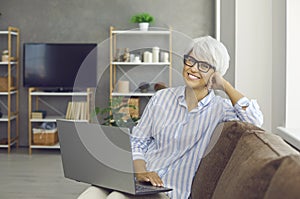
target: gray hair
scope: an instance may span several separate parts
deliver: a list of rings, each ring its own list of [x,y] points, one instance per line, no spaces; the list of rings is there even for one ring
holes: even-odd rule
[[[223,76],[226,72],[229,67],[229,65],[230,57],[226,48],[223,44],[210,36],[205,36],[203,37],[197,38],[193,40],[193,47],[191,51],[194,55],[196,59],[207,62],[215,67],[216,67],[216,71],[220,73]]]

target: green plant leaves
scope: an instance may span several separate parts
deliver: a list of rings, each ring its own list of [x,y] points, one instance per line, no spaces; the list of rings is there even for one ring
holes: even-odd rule
[[[133,23],[144,23],[142,22],[150,23],[154,22],[154,17],[147,13],[140,13],[132,16],[130,21]]]

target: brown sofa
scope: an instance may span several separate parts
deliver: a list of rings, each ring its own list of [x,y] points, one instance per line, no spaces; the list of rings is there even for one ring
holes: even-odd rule
[[[219,125],[215,130],[206,153],[200,164],[197,172],[193,180],[191,195],[191,199],[207,199],[211,198],[218,199],[242,199],[253,198],[278,199],[286,198],[290,199],[295,198],[300,198],[300,154],[276,135],[265,131],[248,123],[235,121],[233,122],[226,122]]]

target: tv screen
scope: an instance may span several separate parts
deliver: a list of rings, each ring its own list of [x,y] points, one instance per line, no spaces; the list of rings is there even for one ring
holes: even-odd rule
[[[76,43],[78,44],[62,43],[24,43],[23,70],[23,83],[24,87],[52,88],[57,89],[64,89],[81,88],[96,87],[97,81],[97,44]]]

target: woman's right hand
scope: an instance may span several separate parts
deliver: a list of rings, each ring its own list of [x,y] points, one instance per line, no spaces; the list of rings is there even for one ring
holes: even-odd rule
[[[156,172],[151,172],[145,171],[147,172],[143,172],[135,173],[136,180],[142,182],[150,182],[153,186],[157,186],[162,187],[163,185],[163,183],[161,179]]]

